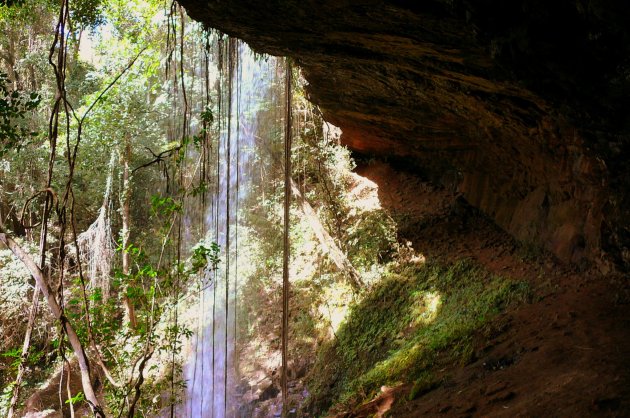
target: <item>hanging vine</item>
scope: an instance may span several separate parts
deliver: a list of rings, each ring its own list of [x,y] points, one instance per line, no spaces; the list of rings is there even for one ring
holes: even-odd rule
[[[289,324],[289,304],[290,290],[289,273],[290,243],[289,239],[290,229],[291,177],[291,154],[292,132],[292,97],[291,99],[292,87],[291,66],[288,60],[286,60],[285,91],[286,98],[285,107],[285,127],[284,150],[284,203],[283,248],[282,310],[282,374],[281,378],[283,409],[283,416],[286,417],[288,413],[288,375],[287,370],[288,364]]]

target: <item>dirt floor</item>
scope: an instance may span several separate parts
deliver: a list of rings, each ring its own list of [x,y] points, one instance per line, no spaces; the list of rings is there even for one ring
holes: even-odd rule
[[[475,358],[466,366],[449,366],[439,371],[442,383],[439,387],[412,401],[406,401],[410,386],[383,388],[383,395],[371,402],[341,416],[350,417],[384,416],[399,417],[625,417],[630,415],[630,317],[628,313],[630,290],[628,277],[618,274],[603,276],[591,271],[577,271],[561,264],[542,251],[520,245],[485,217],[469,206],[455,193],[433,187],[412,174],[397,170],[384,163],[373,163],[357,167],[357,173],[377,183],[380,202],[399,224],[399,238],[412,244],[413,248],[426,257],[452,261],[462,258],[474,258],[492,272],[529,282],[534,294],[531,303],[518,306],[497,319],[486,335],[478,335],[475,346]]]

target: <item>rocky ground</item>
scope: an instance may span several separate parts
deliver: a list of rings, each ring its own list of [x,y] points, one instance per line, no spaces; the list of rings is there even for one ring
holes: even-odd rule
[[[411,174],[396,170],[384,163],[373,163],[358,167],[357,172],[378,184],[381,204],[399,221],[399,239],[411,242],[414,249],[426,257],[454,261],[460,258],[473,258],[492,272],[530,282],[534,294],[531,303],[518,306],[506,312],[494,322],[490,333],[476,336],[474,361],[464,367],[452,366],[440,370],[442,383],[439,387],[412,401],[407,401],[410,385],[382,389],[382,394],[371,402],[336,416],[351,417],[384,416],[399,417],[451,416],[544,417],[630,416],[630,344],[628,308],[630,293],[627,277],[613,274],[603,276],[594,271],[580,271],[561,264],[548,254],[535,248],[517,244],[512,238],[459,198],[456,193],[433,187]]]

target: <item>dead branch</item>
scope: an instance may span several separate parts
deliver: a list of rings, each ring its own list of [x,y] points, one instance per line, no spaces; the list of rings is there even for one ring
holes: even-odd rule
[[[23,205],[20,217],[20,223],[26,228],[32,228],[40,224],[41,222],[37,223],[36,225],[32,225],[28,227],[24,225],[24,219],[27,209],[31,202],[39,196],[43,194],[49,194],[52,198],[52,204],[54,205],[57,200],[57,195],[51,187],[44,188],[46,189],[38,191],[30,197]]]
[[[135,407],[137,403],[140,398],[141,392],[140,388],[144,381],[144,369],[148,360],[152,357],[154,351],[153,347],[149,347],[147,353],[143,357],[141,362],[139,366],[138,374],[138,378],[134,386],[135,394],[133,399],[129,407],[128,414],[128,418],[134,418]]]
[[[293,179],[291,179],[291,188],[300,209],[307,219],[308,223],[320,244],[323,252],[327,254],[340,271],[348,275],[350,284],[355,292],[360,291],[364,286],[361,276],[353,266],[347,257],[327,231],[322,224],[317,214],[301,192]]]
[[[135,173],[137,170],[148,167],[154,164],[160,163],[165,161],[165,159],[172,156],[174,152],[178,152],[182,147],[180,144],[179,146],[163,151],[156,155],[149,147],[144,147],[153,155],[154,159],[131,170],[131,174]]]

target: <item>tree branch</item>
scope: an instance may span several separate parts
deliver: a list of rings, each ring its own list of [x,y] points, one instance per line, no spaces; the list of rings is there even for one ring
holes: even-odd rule
[[[183,147],[180,144],[179,146],[163,151],[156,155],[149,147],[144,147],[156,158],[136,168],[132,169],[131,173],[133,174],[138,170],[160,162],[164,161],[165,158],[172,156],[173,153],[180,150]]]
[[[134,64],[140,56],[147,48],[146,46],[138,52],[138,53],[129,63],[101,92],[88,108],[80,119],[79,123],[82,124],[83,122],[96,105],[104,96],[116,83]]]
[[[65,316],[41,270],[33,260],[29,254],[25,252],[17,242],[7,234],[0,224],[0,242],[4,243],[13,253],[27,268],[36,281],[37,285],[43,294],[48,304],[49,308],[60,323],[66,334],[69,342],[74,352],[77,357],[81,373],[82,385],[85,396],[95,416],[101,418],[105,417],[93,387],[90,374],[89,362],[79,338],[76,332]]]

